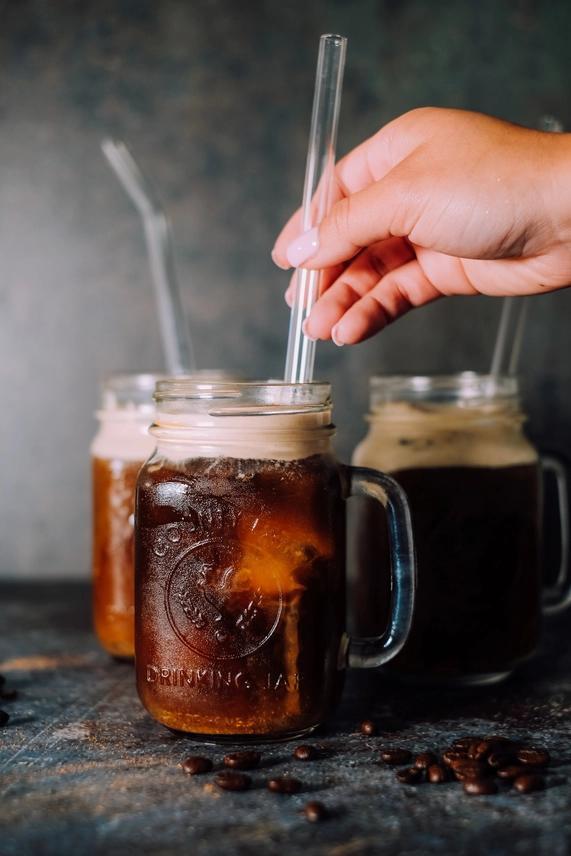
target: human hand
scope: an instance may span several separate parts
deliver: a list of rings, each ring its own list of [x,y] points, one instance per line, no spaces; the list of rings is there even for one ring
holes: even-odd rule
[[[571,136],[534,131],[480,114],[448,109],[420,108],[395,119],[341,160],[336,167],[336,201],[331,211],[318,228],[300,235],[301,214],[296,212],[279,235],[272,256],[278,266],[324,269],[320,296],[303,328],[312,339],[333,339],[338,345],[360,343],[409,310],[445,295],[529,295],[563,287],[571,283]],[[293,302],[294,281],[285,294],[289,305]]]

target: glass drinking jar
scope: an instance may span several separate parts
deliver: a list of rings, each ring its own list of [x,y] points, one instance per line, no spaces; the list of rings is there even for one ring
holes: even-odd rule
[[[118,658],[132,658],[134,654],[134,512],[136,479],[141,466],[154,450],[156,444],[149,432],[155,409],[153,397],[155,386],[161,374],[115,374],[103,382],[101,407],[96,416],[100,425],[91,447],[93,536],[92,541],[93,601],[94,625],[98,639],[107,652]],[[206,369],[191,375],[198,380],[233,377],[223,371]]]
[[[93,536],[92,542],[93,610],[95,631],[102,646],[113,656],[128,658],[134,656],[134,504],[136,480],[140,468],[155,448],[155,442],[148,432],[154,413],[153,391],[159,376],[151,374],[122,374],[110,377],[103,384],[101,409],[97,413],[99,428],[91,447]]]
[[[139,696],[152,717],[172,729],[216,739],[284,739],[309,732],[323,722],[341,693],[345,665],[377,666],[396,654],[405,640],[411,620],[414,592],[414,554],[407,505],[399,486],[381,473],[341,466],[333,457],[330,388],[328,384],[238,383],[198,384],[189,380],[169,379],[157,383],[155,424],[150,428],[158,448],[139,473],[136,507],[136,667]],[[345,499],[351,494],[367,494],[387,509],[393,592],[388,629],[375,639],[349,639],[345,632]]]
[[[496,377],[465,373],[449,376],[380,376],[372,378],[368,434],[356,449],[352,461],[358,465],[380,468],[391,474],[405,491],[411,507],[418,564],[418,589],[412,628],[405,646],[386,669],[389,674],[416,682],[461,685],[489,684],[503,679],[536,649],[540,627],[540,565],[542,480],[539,454],[523,433],[525,417],[520,405],[517,380],[512,377]],[[379,633],[379,617],[383,604],[378,583],[379,557],[385,556],[384,591],[390,587],[385,524],[374,506],[361,499],[354,515],[352,550],[363,573],[352,581],[351,598],[355,625],[360,633]],[[555,471],[561,498],[562,546],[566,539],[564,473],[557,462],[546,458],[543,466]]]

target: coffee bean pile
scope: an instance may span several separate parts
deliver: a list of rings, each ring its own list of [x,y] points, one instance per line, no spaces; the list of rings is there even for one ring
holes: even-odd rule
[[[434,751],[424,751],[414,756],[406,749],[399,747],[389,747],[382,749],[380,756],[382,763],[391,766],[406,764],[412,765],[396,771],[396,778],[401,784],[416,785],[425,782],[437,784],[453,781],[459,781],[467,795],[490,795],[498,792],[498,780],[505,787],[513,787],[517,792],[525,794],[545,788],[544,774],[551,761],[549,752],[544,748],[526,745],[522,742],[501,736],[487,736],[470,736],[456,740],[438,756]]]
[[[226,769],[216,772],[213,778],[214,784],[223,791],[245,791],[251,788],[253,783],[252,777],[241,771],[252,771],[259,767],[262,757],[259,752],[252,750],[244,750],[227,754],[223,759],[223,765]],[[271,777],[265,784],[270,792],[282,795],[293,795],[298,793],[304,788],[301,780],[289,775]],[[215,765],[211,759],[203,756],[189,756],[181,762],[182,771],[190,776],[203,775],[213,771]],[[330,813],[324,804],[318,801],[309,801],[302,810],[302,814],[310,822],[315,823],[326,819]],[[319,752],[314,745],[300,745],[294,749],[292,755],[295,760],[305,762],[319,758]]]
[[[12,701],[16,699],[18,694],[15,689],[6,688],[6,677],[0,674],[0,700],[5,701]],[[0,727],[4,727],[10,721],[10,715],[4,710],[0,708]]]

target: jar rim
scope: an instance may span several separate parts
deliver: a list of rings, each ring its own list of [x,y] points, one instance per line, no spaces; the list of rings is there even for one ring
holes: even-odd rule
[[[370,377],[371,406],[375,406],[394,401],[429,402],[437,404],[458,403],[468,406],[476,406],[492,402],[517,402],[519,397],[519,383],[517,377],[510,375],[495,375],[470,371],[465,371],[453,374],[377,374]]]
[[[319,411],[331,408],[331,384],[327,382],[289,383],[275,379],[236,381],[229,380],[205,381],[189,377],[172,377],[159,380],[156,386],[154,398],[158,406],[167,410],[173,407],[205,408],[210,415],[270,415],[278,413]]]

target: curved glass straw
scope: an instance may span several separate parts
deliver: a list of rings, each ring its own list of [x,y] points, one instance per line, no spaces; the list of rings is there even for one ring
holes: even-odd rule
[[[175,271],[172,244],[168,220],[159,201],[124,142],[107,139],[101,142],[102,151],[123,187],[139,212],[143,222],[146,243],[155,291],[166,368],[170,374],[187,374],[195,371],[196,367],[190,334],[185,321],[180,293]]]
[[[509,297],[503,299],[501,315],[495,342],[490,371],[491,376],[496,377],[504,372],[512,376],[516,373],[523,340],[528,304],[525,297]],[[540,118],[539,126],[540,130],[556,133],[563,133],[563,124],[555,117],[546,115]],[[507,356],[507,365],[504,364]]]
[[[331,207],[337,133],[347,40],[344,36],[325,34],[320,39],[302,205],[302,226],[304,233],[319,224]],[[303,335],[302,324],[309,314],[318,296],[321,272],[298,268],[295,273],[296,279],[295,299],[291,312],[285,370],[285,381],[291,383],[310,382],[313,378],[315,355],[315,343]]]

